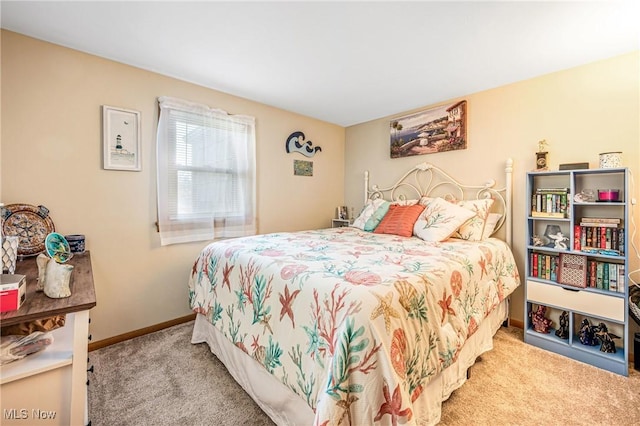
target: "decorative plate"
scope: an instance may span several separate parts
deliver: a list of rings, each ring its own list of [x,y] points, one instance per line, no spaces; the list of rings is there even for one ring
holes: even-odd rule
[[[70,250],[70,246],[68,242],[65,237],[58,233],[53,232],[47,235],[45,241],[45,245],[46,253],[54,260],[58,263],[63,263],[69,260],[73,256]]]
[[[45,247],[45,239],[48,234],[55,231],[55,227],[53,222],[49,216],[49,210],[45,207],[41,205],[36,207],[28,204],[10,204],[2,207],[2,216],[3,222],[2,229],[5,236],[19,236],[18,251],[18,256],[29,256],[36,255],[44,251]]]

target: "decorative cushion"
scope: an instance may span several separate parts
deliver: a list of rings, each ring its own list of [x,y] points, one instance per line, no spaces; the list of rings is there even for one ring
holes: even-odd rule
[[[363,208],[361,212],[357,218],[356,218],[351,226],[363,230],[365,225],[367,221],[376,211],[383,203],[386,203],[386,201],[382,199],[369,199]]]
[[[394,201],[390,204],[393,204],[405,206],[417,204],[421,203],[419,199],[400,199],[395,201]]]
[[[485,228],[483,234],[483,239],[490,238],[495,229],[498,223],[502,217],[502,215],[498,213],[489,213],[487,220],[485,224]]]
[[[416,221],[413,229],[413,233],[420,238],[426,241],[433,241],[437,242],[446,240],[462,225],[474,216],[474,212],[470,210],[449,202],[441,198],[424,198],[420,201],[425,207],[423,212]]]
[[[472,219],[462,225],[452,237],[457,238],[472,241],[479,241],[483,239],[485,226],[491,206],[493,205],[494,200],[490,198],[477,200],[459,201],[457,205],[473,212],[474,214]]]
[[[363,230],[369,232],[373,231],[379,224],[388,211],[390,204],[389,202],[385,201],[376,210],[366,222]]]
[[[382,220],[379,225],[375,228],[374,233],[383,234],[391,234],[408,237],[412,235],[415,223],[418,217],[424,211],[424,206],[418,204],[406,205],[390,204],[389,209],[387,213]]]

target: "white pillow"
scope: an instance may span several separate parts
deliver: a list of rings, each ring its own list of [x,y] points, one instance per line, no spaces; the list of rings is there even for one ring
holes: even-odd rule
[[[413,234],[426,241],[443,241],[450,237],[458,228],[470,219],[475,216],[474,212],[470,210],[449,202],[441,198],[424,198],[419,202],[426,207],[418,218],[414,225]]]
[[[485,224],[485,228],[483,234],[483,239],[490,238],[495,229],[498,223],[502,217],[502,215],[498,213],[489,213]]]
[[[363,230],[366,223],[369,219],[384,202],[385,204],[385,200],[381,199],[369,199],[363,208],[361,212],[357,218],[356,218],[351,226]]]
[[[471,220],[462,225],[453,236],[454,238],[458,238],[470,241],[479,241],[483,239],[485,226],[489,213],[489,211],[494,202],[494,200],[490,198],[485,199],[462,201],[457,202],[457,205],[473,212],[474,214]]]

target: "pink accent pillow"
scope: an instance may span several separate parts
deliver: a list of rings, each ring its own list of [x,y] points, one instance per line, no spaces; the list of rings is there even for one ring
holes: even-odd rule
[[[412,236],[413,232],[413,226],[417,219],[424,210],[424,206],[418,204],[410,205],[403,205],[391,204],[387,213],[382,220],[379,225],[375,228],[374,233],[383,234],[390,234],[408,237]]]

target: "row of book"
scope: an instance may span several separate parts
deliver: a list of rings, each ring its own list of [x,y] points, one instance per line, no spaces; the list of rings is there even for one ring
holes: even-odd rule
[[[530,276],[546,280],[557,281],[557,271],[559,263],[558,259],[558,255],[555,255],[533,252],[530,253],[529,266]]]
[[[616,292],[624,293],[626,289],[625,272],[625,264],[620,264],[590,260],[587,263],[587,287],[596,288]]]
[[[625,231],[621,224],[620,218],[583,218],[579,224],[574,225],[574,250],[579,251],[604,250],[611,251],[607,254],[624,256]]]
[[[569,193],[570,192],[569,188],[538,188],[532,196],[532,211],[531,213],[532,217],[556,217],[563,218],[568,217]]]
[[[583,281],[586,287],[594,288],[616,292],[624,293],[626,285],[625,276],[625,265],[607,262],[592,260],[588,260],[586,271],[586,283]],[[532,252],[529,259],[530,265],[529,271],[531,277],[552,281],[558,281],[559,256],[542,253]]]

